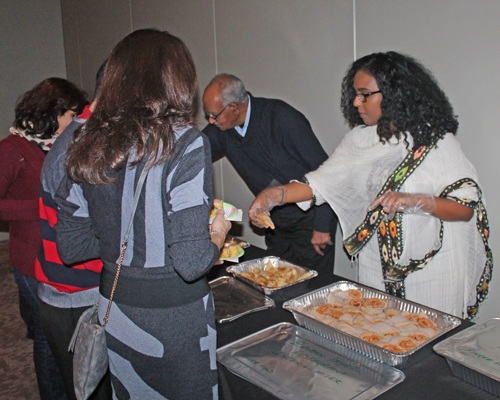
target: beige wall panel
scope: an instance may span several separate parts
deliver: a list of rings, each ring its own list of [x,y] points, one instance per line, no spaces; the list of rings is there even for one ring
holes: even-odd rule
[[[500,54],[493,45],[500,42],[500,27],[498,23],[500,12],[500,2],[485,0],[476,1],[468,0],[422,0],[418,1],[382,0],[377,1],[357,0],[357,41],[358,57],[377,51],[397,50],[414,56],[432,71],[450,99],[459,118],[460,126],[457,136],[465,153],[477,169],[487,204],[491,232],[490,245],[497,260],[500,254],[500,206],[497,200],[500,196],[500,188],[498,184],[499,158],[496,153],[500,145],[497,120],[500,101],[495,94],[500,88],[497,77]],[[480,320],[499,315],[497,307],[500,301],[500,275],[497,270],[493,275],[489,298],[482,307]]]
[[[352,4],[350,0],[305,2],[298,0],[275,1],[255,0],[242,2],[233,0],[215,1],[218,72],[228,72],[239,76],[253,95],[281,99],[288,102],[306,115],[325,150],[330,154],[347,130],[339,110],[340,81],[347,66],[353,59]],[[247,211],[254,197],[229,163],[223,160],[224,197]],[[243,224],[243,236],[255,244],[264,245],[263,237],[255,234],[246,217]]]
[[[162,0],[133,0],[132,5],[132,20],[134,29],[155,28],[166,30],[182,39],[192,54],[196,66],[200,90],[204,88],[215,73],[215,55],[214,34],[213,13],[212,2],[205,0],[172,0],[167,2]],[[203,119],[202,126],[207,122]]]
[[[63,36],[61,21],[61,10],[59,0],[20,1],[14,0],[2,0],[0,16],[0,53],[1,57],[0,68],[1,85],[0,96],[0,140],[9,134],[8,130],[14,119],[14,108],[19,95],[29,90],[36,84],[46,78],[54,76],[66,78],[66,70],[64,57]]]
[[[130,6],[128,1],[116,0],[97,1],[93,0],[61,0],[63,15],[63,23],[65,35],[65,43],[68,71],[68,76],[79,80],[80,85],[88,92],[90,97],[94,96],[95,76],[99,67],[109,55],[111,51],[118,42],[131,32]]]
[[[189,48],[196,66],[199,88],[198,128],[203,129],[207,122],[203,114],[201,104],[201,92],[216,72],[213,11],[212,2],[205,0],[174,0],[166,2],[162,0],[135,0],[132,4],[132,20],[134,29],[155,28],[166,30],[182,39]],[[221,161],[214,164],[214,189],[216,196],[222,197]]]

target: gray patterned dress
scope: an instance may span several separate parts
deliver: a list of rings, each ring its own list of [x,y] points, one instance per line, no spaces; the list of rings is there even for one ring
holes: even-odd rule
[[[106,335],[114,395],[118,399],[217,399],[216,336],[213,299],[205,275],[219,256],[219,249],[211,242],[208,230],[208,217],[213,199],[210,146],[204,135],[192,128],[177,131],[176,151],[166,163],[150,170],[141,193],[106,329]],[[135,189],[143,164],[133,168],[125,168],[118,172],[109,172],[116,178],[113,183],[105,185],[76,184],[68,178],[63,181],[55,197],[58,205],[57,242],[60,256],[67,264],[101,256],[104,263],[100,287],[99,315],[102,322],[106,311],[123,239],[130,217]]]

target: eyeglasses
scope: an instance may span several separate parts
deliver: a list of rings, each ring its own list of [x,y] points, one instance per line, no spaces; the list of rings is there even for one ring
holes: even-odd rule
[[[209,113],[205,113],[206,117],[210,119],[217,120],[217,119],[225,110],[231,103],[230,103],[226,105],[218,114],[214,116],[213,114]]]
[[[363,94],[357,94],[356,96],[359,100],[360,102],[365,103],[367,102],[367,98],[372,95],[379,93],[382,93],[381,90],[376,91]]]

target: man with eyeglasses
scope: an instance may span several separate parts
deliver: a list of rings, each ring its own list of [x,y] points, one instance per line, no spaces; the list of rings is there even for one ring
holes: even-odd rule
[[[203,130],[210,140],[213,161],[225,156],[228,158],[254,195],[256,195],[271,185],[287,183],[291,180],[300,178],[319,167],[328,157],[312,130],[309,122],[304,115],[288,104],[280,100],[254,97],[246,90],[242,81],[234,75],[220,74],[213,78],[204,91],[203,98],[204,112],[209,123]],[[273,208],[271,216],[276,228],[266,230],[266,244],[270,254],[278,256],[291,262],[313,269],[333,272],[335,250],[334,246],[337,218],[329,206],[314,207],[306,213],[293,204],[289,204]]]

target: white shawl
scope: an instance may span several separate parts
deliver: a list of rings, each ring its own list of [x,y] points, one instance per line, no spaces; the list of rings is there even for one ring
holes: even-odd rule
[[[317,201],[317,206],[327,201],[338,216],[345,241],[365,218],[368,207],[391,174],[408,153],[405,141],[393,139],[388,144],[382,144],[375,127],[358,126],[348,133],[330,158],[316,170],[306,175]],[[476,288],[485,264],[484,246],[475,226],[475,216],[468,222],[445,222],[443,246],[437,255],[423,270],[410,274],[406,281],[406,298],[461,317],[466,315],[466,307],[475,303]],[[478,183],[475,169],[462,152],[460,145],[452,134],[447,134],[429,153],[426,158],[401,187],[400,192],[432,194],[438,196],[449,185],[463,178],[471,178]],[[439,245],[440,220],[429,216],[403,215],[403,231],[404,249],[399,263],[405,265],[410,259],[421,259],[427,253]],[[384,291],[384,287],[377,240],[374,236],[359,253],[359,279],[361,283]],[[453,196],[478,200],[476,188],[463,188],[452,193]],[[411,149],[412,139],[410,135],[408,141]]]

